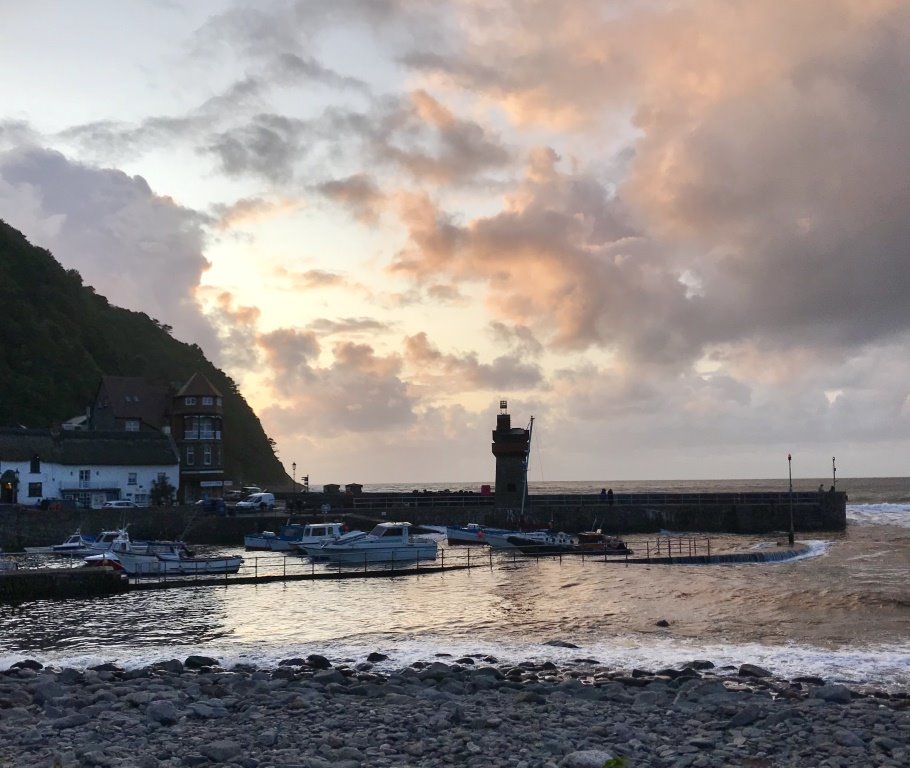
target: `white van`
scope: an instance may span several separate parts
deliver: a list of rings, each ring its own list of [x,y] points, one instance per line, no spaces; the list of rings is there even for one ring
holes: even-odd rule
[[[248,510],[257,509],[263,511],[270,509],[274,509],[275,505],[275,499],[274,494],[267,492],[260,492],[251,494],[235,505],[238,510]]]

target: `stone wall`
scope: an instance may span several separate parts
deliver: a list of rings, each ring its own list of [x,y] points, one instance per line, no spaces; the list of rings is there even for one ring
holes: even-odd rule
[[[380,520],[403,520],[418,524],[446,525],[472,522],[501,527],[552,527],[570,532],[599,528],[615,534],[652,533],[662,530],[695,532],[764,533],[790,530],[790,507],[788,494],[716,494],[708,498],[695,494],[674,496],[668,499],[643,494],[618,496],[619,503],[611,505],[589,496],[532,497],[521,521],[519,511],[496,508],[489,504],[472,504],[470,498],[455,506],[440,498],[420,497],[419,504],[405,495],[397,505],[385,499],[382,508],[359,505],[355,508],[337,501],[326,518],[311,508],[292,515],[282,509],[270,515],[229,516],[201,515],[195,507],[130,509],[124,517],[122,510],[76,510],[46,511],[28,507],[0,506],[0,549],[17,552],[28,546],[45,546],[59,543],[78,529],[91,534],[128,524],[132,538],[183,539],[189,543],[242,546],[244,534],[266,530],[277,531],[283,523],[344,519],[351,528],[369,529]],[[793,515],[795,532],[840,531],[846,529],[846,497],[844,493],[804,494],[794,494]]]

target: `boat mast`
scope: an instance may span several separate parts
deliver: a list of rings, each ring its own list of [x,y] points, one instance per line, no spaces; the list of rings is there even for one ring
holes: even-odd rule
[[[523,463],[524,475],[524,484],[521,502],[521,506],[520,519],[523,525],[524,518],[525,504],[528,491],[528,472],[534,417],[531,415],[528,430],[528,444],[527,451],[525,455]]]

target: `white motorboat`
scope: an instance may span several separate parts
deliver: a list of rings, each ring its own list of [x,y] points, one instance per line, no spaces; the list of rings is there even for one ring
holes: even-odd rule
[[[432,560],[436,558],[438,546],[436,541],[430,538],[412,535],[412,524],[408,522],[384,522],[377,525],[369,533],[353,532],[334,542],[327,543],[318,548],[306,548],[306,553],[315,559],[320,559],[335,563],[359,564],[371,562],[412,562],[422,560]]]
[[[519,548],[514,540],[521,539],[523,544],[534,543],[544,544],[554,542],[554,532],[548,529],[540,530],[527,531],[513,530],[487,531],[485,538],[488,544],[495,549],[508,549]],[[567,534],[562,534],[566,539],[560,543],[570,543],[571,537]]]
[[[338,541],[348,532],[346,524],[341,522],[332,522],[328,523],[313,523],[305,525],[300,537],[294,544],[299,554],[307,555],[307,548],[320,547],[324,544]],[[354,533],[363,533],[358,531]]]
[[[469,523],[462,526],[446,526],[446,537],[449,545],[490,545],[490,537],[498,537],[504,541],[508,536],[520,533],[513,529],[494,528],[474,523]]]
[[[123,538],[129,539],[126,528],[103,531],[89,544],[89,549],[94,552],[104,553],[110,549],[114,542]]]
[[[125,531],[121,531],[121,535],[111,545],[110,549],[103,553],[85,558],[86,565],[106,565],[122,570],[130,576],[190,575],[237,573],[244,560],[241,556],[211,557],[195,557],[182,542],[166,541],[131,541]]]
[[[95,537],[83,534],[78,530],[60,544],[43,547],[26,547],[24,551],[28,554],[49,554],[65,556],[84,556],[92,551],[92,546],[95,541]]]

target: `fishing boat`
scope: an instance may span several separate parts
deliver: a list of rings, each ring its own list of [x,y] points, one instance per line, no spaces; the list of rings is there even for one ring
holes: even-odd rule
[[[209,557],[198,557],[188,550],[183,542],[175,541],[131,541],[124,530],[121,536],[112,543],[110,549],[102,553],[84,558],[88,566],[109,566],[123,571],[131,576],[192,575],[237,573],[244,560],[241,556]]]
[[[632,551],[620,537],[604,535],[600,530],[583,532],[576,535],[555,531],[532,532],[525,534],[518,534],[507,537],[511,546],[517,548],[524,554],[580,554],[603,555],[631,555]]]
[[[355,532],[347,535],[334,542],[327,543],[318,548],[305,548],[308,555],[334,563],[361,564],[371,562],[412,562],[422,560],[432,560],[436,558],[438,546],[436,540],[426,537],[413,535],[411,522],[384,522],[377,525],[368,533]]]

